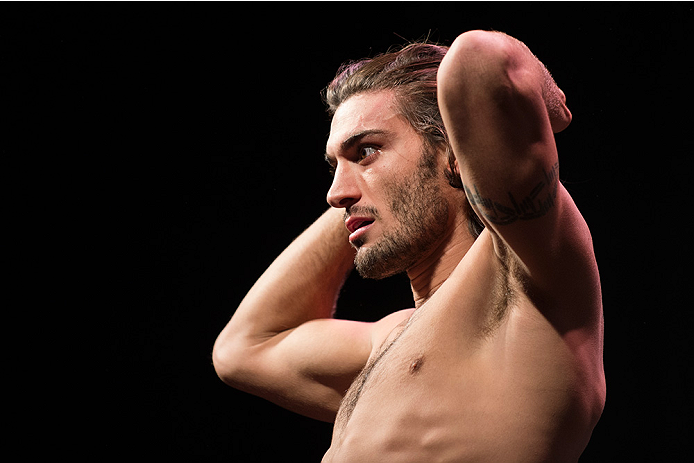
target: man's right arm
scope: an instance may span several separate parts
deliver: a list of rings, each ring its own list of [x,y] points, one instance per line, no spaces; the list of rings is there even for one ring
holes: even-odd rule
[[[325,421],[333,421],[341,399],[354,377],[365,364],[371,352],[373,324],[332,319],[338,294],[353,264],[354,252],[347,239],[348,233],[344,225],[342,209],[331,209],[325,213],[295,240],[269,267],[250,290],[215,343],[213,357],[215,369],[222,380],[233,387],[258,395],[296,412]]]

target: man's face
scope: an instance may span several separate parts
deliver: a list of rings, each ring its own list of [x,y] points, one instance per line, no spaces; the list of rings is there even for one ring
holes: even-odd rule
[[[334,114],[326,150],[326,158],[334,170],[334,180],[326,198],[331,206],[345,209],[346,226],[350,232],[349,241],[358,250],[355,259],[356,268],[363,277],[382,278],[405,271],[416,263],[439,241],[446,231],[448,215],[448,204],[441,192],[446,184],[437,153],[427,153],[422,140],[405,118],[398,114],[392,91],[357,94],[343,103]]]

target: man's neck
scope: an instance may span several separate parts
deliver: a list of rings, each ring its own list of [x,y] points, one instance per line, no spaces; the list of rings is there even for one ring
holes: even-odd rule
[[[410,281],[416,308],[418,308],[428,300],[448,278],[475,241],[468,230],[466,222],[458,218],[448,229],[447,233],[437,244],[428,255],[407,271]]]

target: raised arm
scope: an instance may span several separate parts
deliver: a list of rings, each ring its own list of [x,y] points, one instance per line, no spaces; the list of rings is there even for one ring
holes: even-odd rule
[[[272,264],[250,290],[218,338],[213,351],[214,366],[221,379],[231,386],[258,395],[299,413],[319,419],[332,421],[342,398],[354,377],[364,365],[370,353],[372,324],[331,319],[339,291],[353,263],[354,252],[349,244],[341,210],[331,209],[323,215],[291,244]]]
[[[458,37],[443,60],[438,73],[438,99],[441,112],[456,158],[468,198],[476,212],[493,234],[496,244],[511,249],[536,283],[549,283],[552,287],[563,274],[557,270],[581,267],[583,283],[596,279],[590,233],[572,199],[559,181],[559,165],[554,135],[568,126],[571,120],[564,96],[546,69],[524,44],[505,34],[494,32],[470,31]]]

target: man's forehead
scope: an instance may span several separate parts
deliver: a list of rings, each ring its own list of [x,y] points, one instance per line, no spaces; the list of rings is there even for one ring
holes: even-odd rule
[[[331,124],[331,131],[326,146],[326,152],[331,155],[360,134],[371,132],[384,132],[395,123],[398,116],[394,102],[394,94],[390,91],[381,91],[354,95],[341,104],[336,111]]]

